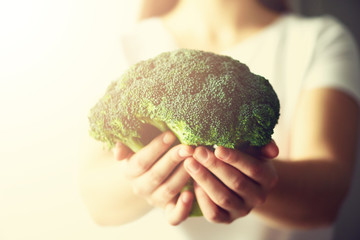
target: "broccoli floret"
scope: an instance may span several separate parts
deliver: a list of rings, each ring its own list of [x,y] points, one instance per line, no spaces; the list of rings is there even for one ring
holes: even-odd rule
[[[196,146],[211,146],[215,145],[235,149],[241,149],[247,146],[263,146],[270,142],[273,131],[279,117],[279,100],[269,81],[263,77],[252,73],[246,65],[230,57],[203,51],[187,49],[181,49],[175,51],[162,53],[155,57],[138,63],[130,67],[118,80],[111,83],[102,99],[91,109],[89,117],[90,125],[90,134],[96,139],[107,143],[111,148],[118,141],[125,144],[135,152],[140,149],[159,133],[170,129],[177,137],[181,143]]]

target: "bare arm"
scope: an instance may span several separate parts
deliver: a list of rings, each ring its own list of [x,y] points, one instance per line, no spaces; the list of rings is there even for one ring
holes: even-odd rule
[[[191,208],[193,199],[193,195],[188,191],[180,192],[190,177],[185,170],[182,163],[185,159],[193,154],[193,148],[182,144],[171,147],[176,140],[176,136],[170,132],[165,132],[156,137],[147,145],[134,154],[130,149],[119,143],[115,149],[115,156],[111,153],[103,150],[100,144],[94,141],[87,143],[84,150],[85,154],[82,158],[79,170],[80,182],[80,187],[83,198],[94,220],[100,225],[120,225],[137,219],[145,214],[154,207],[159,207],[165,209],[166,216],[171,224],[177,224],[189,215]]]
[[[195,150],[194,159],[188,158],[185,162],[185,168],[189,167],[195,159],[201,163],[199,170],[189,173],[203,187],[197,187],[197,197],[206,218],[211,221],[222,222],[230,222],[239,217],[246,215],[253,207],[256,212],[276,225],[302,228],[326,225],[333,221],[348,189],[356,150],[355,144],[357,138],[358,108],[354,102],[346,95],[337,91],[323,89],[309,92],[302,96],[294,123],[291,141],[291,149],[289,159],[283,160],[263,160],[257,161],[254,157],[231,150],[229,156],[221,159],[221,147],[204,159],[198,155],[201,148]],[[112,154],[106,157],[92,153],[87,159],[94,159],[84,165],[82,191],[84,196],[91,211],[99,223],[107,225],[124,223],[135,219],[143,215],[151,208],[144,197],[139,197],[133,193],[133,188],[124,175],[123,163],[114,161]],[[186,218],[191,203],[183,204],[172,201],[167,209],[175,209],[174,214],[170,214],[169,223],[178,224]],[[279,179],[278,185],[270,192],[272,186],[270,182]],[[166,152],[169,146],[163,146],[161,151]],[[272,165],[274,165],[278,175],[274,174]],[[263,199],[267,196],[266,203],[262,204]],[[187,158],[177,158],[179,162]],[[153,145],[147,149],[154,149]],[[228,192],[227,187],[233,190]],[[213,174],[219,178],[213,178]],[[143,187],[149,186],[144,183]],[[240,178],[235,175],[240,174]]]
[[[79,184],[82,197],[85,204],[95,222],[101,225],[110,225],[126,223],[136,219],[148,212],[151,208],[144,199],[139,197],[134,194],[129,180],[125,176],[125,162],[116,161],[112,153],[103,148],[103,144],[88,138],[84,145],[83,153],[81,157],[81,161],[79,165]]]
[[[278,225],[304,228],[331,224],[335,218],[349,187],[356,155],[356,147],[359,117],[358,107],[352,99],[343,93],[335,90],[327,89],[318,89],[305,92],[300,100],[292,128],[289,159],[274,161],[280,181],[268,198],[266,203],[256,210],[270,221]]]
[[[254,156],[234,150],[218,147],[214,153],[207,151],[206,156],[202,153],[207,150],[199,147],[195,150],[194,158],[185,161],[185,167],[197,183],[195,189],[196,196],[205,218],[212,222],[227,223],[246,215],[252,210],[267,219],[271,224],[282,227],[301,228],[312,228],[331,224],[335,218],[348,189],[355,159],[358,121],[358,107],[352,99],[341,92],[328,89],[319,89],[306,92],[301,98],[292,127],[290,146],[291,150],[288,159],[267,160],[260,156]]]

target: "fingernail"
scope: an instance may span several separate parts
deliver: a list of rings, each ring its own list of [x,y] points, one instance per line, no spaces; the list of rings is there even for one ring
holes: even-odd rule
[[[178,153],[180,157],[186,157],[190,155],[190,154],[186,149],[182,148],[180,148]]]
[[[189,163],[187,165],[189,170],[193,173],[197,172],[199,169],[199,164],[196,160],[193,159],[187,162]]]
[[[205,161],[208,157],[208,153],[206,149],[202,147],[200,148],[198,148],[196,153],[197,159],[197,160],[201,161]]]
[[[216,157],[222,160],[226,160],[228,157],[230,153],[228,149],[223,147],[220,148],[220,147],[216,149],[215,152]]]
[[[188,194],[183,194],[181,197],[181,198],[183,202],[184,203],[188,203],[192,201],[192,197]]]
[[[168,132],[164,135],[163,140],[163,142],[166,144],[171,144],[175,141],[175,137],[172,133]]]

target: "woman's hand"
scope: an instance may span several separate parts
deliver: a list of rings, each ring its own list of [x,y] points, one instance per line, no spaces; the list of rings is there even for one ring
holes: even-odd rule
[[[152,206],[159,207],[165,209],[168,220],[172,225],[177,225],[189,216],[194,195],[189,192],[183,192],[180,194],[181,189],[185,186],[190,177],[184,167],[183,162],[186,158],[191,157],[194,151],[192,147],[180,144],[174,147],[170,148],[176,140],[176,136],[170,132],[165,132],[154,139],[147,145],[136,153],[134,153],[124,145],[118,142],[114,150],[115,158],[120,161],[125,160],[127,163],[126,171],[127,178],[131,181],[133,190],[135,194],[144,198]]]
[[[278,154],[278,149],[274,142],[272,142],[264,147],[258,152],[251,151],[252,154],[247,153],[222,147],[217,147],[213,152],[204,147],[197,147],[192,158],[188,158],[185,162],[185,167],[195,182],[194,187],[197,200],[205,218],[210,222],[225,223],[230,223],[236,219],[245,216],[255,207],[264,203],[267,195],[276,184],[278,179],[276,172],[271,160],[266,158],[275,158]]]

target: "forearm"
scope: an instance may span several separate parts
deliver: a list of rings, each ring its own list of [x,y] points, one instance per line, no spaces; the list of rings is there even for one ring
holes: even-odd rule
[[[343,200],[346,195],[351,177],[351,168],[348,163],[337,161],[316,160],[294,161],[283,161],[275,160],[274,162],[279,176],[279,180],[278,184],[270,194],[267,199],[265,204],[255,209],[255,211],[271,223],[281,227],[303,228],[318,227],[325,226],[333,223]]]
[[[353,167],[356,157],[358,136],[359,110],[355,101],[343,92],[332,89],[322,88],[304,91],[299,100],[291,128],[289,143],[288,161],[274,161],[279,177],[278,185],[268,197],[266,204],[257,210],[264,217],[278,225],[302,228],[319,227],[333,223],[349,188]]]
[[[95,222],[101,225],[119,225],[127,223],[137,219],[147,213],[151,208],[144,199],[134,195],[130,184],[124,175],[122,163],[111,159],[98,163],[98,166],[91,166],[81,167],[79,177],[79,181],[80,189],[84,202]]]

